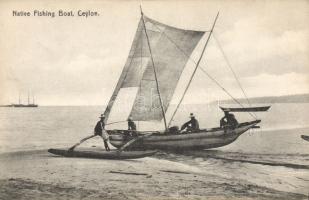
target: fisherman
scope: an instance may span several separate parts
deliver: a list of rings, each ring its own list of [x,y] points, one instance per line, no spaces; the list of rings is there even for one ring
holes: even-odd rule
[[[228,124],[228,120],[227,120],[229,113],[228,111],[224,111],[224,117],[221,118],[220,122],[220,126],[221,128],[225,128]]]
[[[69,151],[72,151],[78,146],[87,140],[91,138],[96,136],[100,136],[103,140],[106,151],[110,151],[110,149],[108,145],[108,141],[109,137],[105,129],[105,115],[103,114],[101,114],[100,119],[97,123],[94,129],[94,135],[89,136],[83,139],[78,143],[74,145],[70,148],[69,147]]]
[[[199,130],[199,123],[197,119],[195,117],[193,113],[190,113],[190,117],[191,119],[189,121],[182,125],[181,130],[179,131],[181,131],[187,128],[187,131],[191,131],[190,132],[194,131]]]
[[[130,116],[127,121],[128,121],[128,130],[136,131],[136,124],[134,122],[132,117]]]
[[[234,114],[229,113],[229,111],[224,111],[224,116],[225,117],[221,118],[220,123],[220,127],[224,128],[228,127],[232,127],[234,129],[237,127],[238,123],[238,122],[235,117]]]

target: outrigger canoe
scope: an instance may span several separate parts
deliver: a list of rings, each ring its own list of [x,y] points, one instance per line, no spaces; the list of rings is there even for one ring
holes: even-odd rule
[[[110,143],[115,147],[121,149],[126,143],[130,144],[129,150],[151,150],[155,149],[166,150],[183,150],[206,149],[221,147],[229,144],[233,142],[242,134],[252,128],[258,128],[257,124],[261,121],[250,112],[266,112],[271,106],[254,106],[246,107],[238,101],[213,77],[208,74],[199,64],[202,59],[216,23],[219,13],[216,16],[210,31],[201,31],[181,29],[157,21],[147,17],[141,10],[141,17],[131,47],[127,60],[119,77],[118,82],[104,112],[106,120],[106,124],[114,124],[124,122],[130,117],[142,127],[144,123],[160,122],[164,124],[164,129],[151,131],[134,131],[120,129],[124,126],[111,126],[107,127],[107,131],[110,137]],[[235,101],[241,107],[233,108],[220,107],[225,112],[247,112],[253,117],[254,121],[240,123],[236,126],[226,127],[204,128],[194,131],[181,131],[173,123],[175,117],[195,75],[196,70],[199,69]],[[170,105],[177,88],[180,89],[179,82],[184,71],[189,61],[196,60],[191,58],[192,53],[198,49],[201,51],[190,76],[189,81],[185,84],[181,95],[174,107]],[[150,134],[131,144],[129,142],[136,137],[142,136],[147,134]],[[197,47],[197,45],[203,43],[203,49]],[[166,116],[168,110],[172,112]]]
[[[120,152],[116,150],[106,151],[99,150],[79,149],[81,150],[68,151],[68,149],[48,149],[48,152],[57,155],[67,157],[91,158],[100,159],[113,159],[117,160],[126,159],[136,159],[154,155],[157,151],[124,151]]]

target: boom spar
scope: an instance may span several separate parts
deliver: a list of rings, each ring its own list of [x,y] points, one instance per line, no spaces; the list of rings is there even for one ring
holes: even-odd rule
[[[169,127],[171,123],[172,122],[175,115],[176,114],[179,107],[182,102],[187,91],[192,81],[197,69],[199,66],[201,60],[204,54],[205,50],[207,46],[211,36],[216,23],[217,19],[219,15],[219,12],[218,12],[215,19],[209,34],[206,42],[204,46],[200,57],[197,63],[196,64],[195,68],[186,87],[184,92],[174,112],[173,113],[168,125]]]

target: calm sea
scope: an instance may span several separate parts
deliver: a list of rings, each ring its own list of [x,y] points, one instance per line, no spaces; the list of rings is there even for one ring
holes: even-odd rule
[[[244,134],[236,141],[230,145],[212,150],[197,152],[189,152],[185,155],[163,154],[156,158],[163,159],[171,160],[206,170],[214,174],[229,178],[235,178],[238,182],[242,180],[251,182],[255,184],[280,190],[305,194],[309,194],[309,148],[309,143],[300,138],[301,134],[309,135],[309,104],[273,104],[270,110],[264,113],[257,113],[257,117],[263,120],[260,129],[252,130]],[[79,141],[82,138],[93,133],[93,129],[98,117],[103,111],[104,107],[100,106],[80,106],[66,107],[62,106],[54,107],[46,107],[42,106],[37,108],[18,108],[0,107],[0,152],[9,152],[42,149],[47,149],[53,147],[68,147]],[[223,115],[216,105],[186,105],[181,108],[178,115],[175,120],[175,124],[180,125],[187,120],[190,112],[194,112],[200,122],[200,126],[209,128],[218,126],[219,120]],[[96,138],[87,142],[84,146],[102,146],[102,142],[100,138]],[[239,121],[252,120],[251,116],[247,114],[237,114]],[[274,167],[272,163],[276,164]]]

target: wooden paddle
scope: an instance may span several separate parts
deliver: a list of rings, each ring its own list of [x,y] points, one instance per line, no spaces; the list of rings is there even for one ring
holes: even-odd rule
[[[147,137],[151,136],[153,133],[150,133],[140,136],[137,137],[132,139],[132,140],[129,141],[118,149],[118,153],[122,152],[124,149],[131,145],[139,140],[140,140]]]

